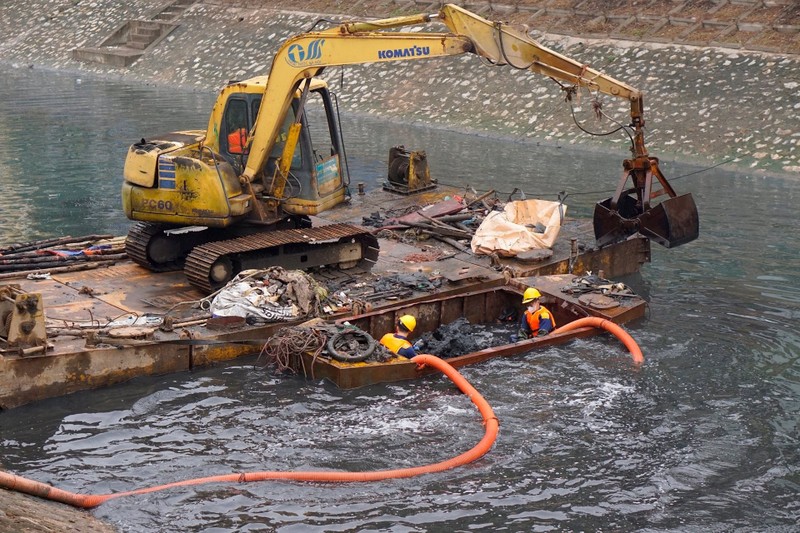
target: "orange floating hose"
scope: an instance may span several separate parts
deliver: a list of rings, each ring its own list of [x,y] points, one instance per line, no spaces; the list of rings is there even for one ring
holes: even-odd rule
[[[486,454],[490,450],[498,435],[499,424],[489,404],[465,378],[449,364],[435,356],[421,353],[412,360],[418,364],[432,366],[441,371],[475,404],[484,419],[485,433],[481,441],[469,451],[448,460],[424,466],[399,469],[361,472],[313,471],[269,471],[227,474],[187,480],[131,491],[100,495],[83,495],[59,489],[43,483],[0,471],[0,487],[25,493],[82,508],[90,508],[95,507],[109,500],[125,496],[145,494],[171,488],[211,483],[230,483],[272,480],[288,480],[318,482],[362,482],[411,477],[451,469],[474,461]]]
[[[640,365],[644,363],[644,358],[641,350],[633,338],[620,326],[606,319],[598,317],[585,317],[566,324],[556,329],[551,333],[559,333],[568,331],[583,327],[599,327],[611,333],[619,339],[626,347],[631,354],[633,361],[636,365]]]

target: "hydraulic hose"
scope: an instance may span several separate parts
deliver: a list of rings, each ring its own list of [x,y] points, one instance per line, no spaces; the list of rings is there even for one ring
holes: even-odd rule
[[[560,333],[584,327],[596,327],[604,329],[614,335],[623,343],[630,353],[634,363],[638,365],[644,364],[644,358],[641,350],[633,338],[620,326],[606,319],[598,317],[584,317],[564,325],[554,330],[551,334]]]
[[[235,473],[192,479],[141,489],[110,494],[88,495],[79,494],[56,488],[44,483],[0,471],[0,487],[83,508],[93,508],[109,500],[126,496],[139,495],[179,487],[213,483],[237,483],[270,480],[290,480],[312,482],[363,482],[412,477],[451,469],[477,460],[489,451],[496,440],[499,430],[499,424],[489,404],[465,378],[449,364],[435,356],[427,354],[419,354],[411,360],[420,365],[429,365],[441,371],[474,403],[483,417],[486,432],[480,442],[470,450],[448,460],[423,466],[398,469],[360,472],[312,471],[270,471]]]

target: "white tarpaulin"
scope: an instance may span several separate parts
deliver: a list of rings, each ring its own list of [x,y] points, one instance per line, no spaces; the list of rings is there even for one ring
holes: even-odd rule
[[[213,316],[227,316],[258,317],[266,321],[285,321],[316,314],[320,306],[320,300],[327,295],[327,291],[316,282],[313,277],[299,270],[285,270],[280,267],[273,267],[260,271],[243,271],[213,298],[209,309]]]
[[[507,257],[536,249],[548,249],[552,247],[559,233],[562,216],[566,215],[567,206],[558,202],[532,199],[519,201],[509,202],[502,211],[493,211],[482,222],[471,241],[471,248],[474,253],[488,255],[492,253]]]

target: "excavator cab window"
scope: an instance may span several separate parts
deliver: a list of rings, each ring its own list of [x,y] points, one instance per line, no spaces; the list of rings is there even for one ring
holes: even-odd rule
[[[248,120],[248,101],[236,98],[231,98],[228,103],[225,113],[225,139],[227,142],[227,153],[235,155],[244,155],[248,152],[247,144],[250,127]]]
[[[344,161],[341,155],[342,151],[342,145],[339,125],[336,112],[329,92],[325,90],[315,92],[309,95],[309,103],[313,103],[313,107],[307,105],[310,117],[309,134],[313,159],[313,179],[315,183],[315,189],[320,196],[325,196],[341,189],[346,181],[343,177],[344,171]]]
[[[280,131],[270,155],[269,173],[273,172],[274,168],[272,165],[280,158],[283,153],[291,124],[295,122],[296,118],[294,104],[288,110]],[[302,168],[302,135],[295,149],[292,157],[291,170],[296,171]]]
[[[309,133],[311,141],[314,164],[318,163],[338,153],[334,139],[336,129],[333,128],[321,94],[316,92],[309,95],[309,101],[307,104],[308,113],[310,116]]]
[[[290,169],[290,178],[287,182],[285,196],[315,201],[321,196],[328,195],[342,187],[341,167],[344,163],[340,160],[341,144],[338,124],[327,88],[312,90],[308,95],[302,112],[299,108],[301,99],[295,98],[287,112],[270,154],[265,171],[266,176],[272,176],[284,151],[290,127],[296,121],[300,112],[301,133],[294,149]]]

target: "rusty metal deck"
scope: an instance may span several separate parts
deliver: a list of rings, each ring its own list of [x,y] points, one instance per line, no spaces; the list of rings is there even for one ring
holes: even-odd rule
[[[19,285],[24,292],[41,293],[49,328],[48,339],[51,346],[45,353],[23,356],[7,351],[0,354],[0,410],[79,390],[111,385],[137,376],[161,374],[185,370],[258,352],[258,346],[228,342],[206,345],[186,343],[186,339],[205,339],[213,341],[264,339],[285,322],[266,326],[243,326],[236,330],[224,331],[206,328],[203,311],[188,305],[205,296],[189,285],[182,272],[153,273],[129,261],[123,261],[107,268],[57,274],[46,280],[13,279],[6,282]],[[537,262],[493,258],[460,252],[436,241],[412,244],[380,238],[380,255],[371,272],[346,271],[343,275],[369,282],[379,276],[407,273],[430,275],[444,280],[442,291],[466,291],[488,286],[501,286],[509,279],[537,275],[596,272],[602,270],[609,279],[636,272],[650,257],[649,240],[638,237],[600,249],[591,248],[594,239],[591,221],[566,219],[551,257]],[[363,216],[380,209],[400,209],[432,203],[453,191],[441,189],[412,196],[398,196],[382,190],[374,190],[326,213],[324,219],[315,219],[315,224],[342,222],[361,223]],[[161,316],[168,312],[177,326],[171,332],[155,328],[142,328],[139,334],[94,340],[67,334],[51,335],[52,327],[62,321],[66,330],[70,324],[95,324],[100,326],[125,317],[148,315]],[[423,247],[438,247],[447,258],[421,262],[408,261],[409,256],[418,255]],[[335,280],[338,273],[322,270],[316,277],[323,283]],[[382,301],[374,300],[374,309],[401,304],[397,299]],[[403,297],[413,299],[428,294],[421,290]]]

